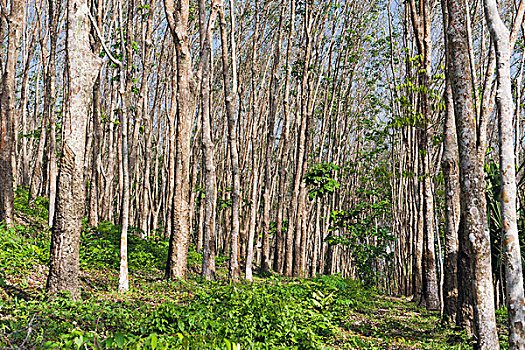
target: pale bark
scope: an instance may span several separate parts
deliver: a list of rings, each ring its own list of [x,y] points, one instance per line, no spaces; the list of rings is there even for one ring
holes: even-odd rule
[[[458,237],[460,210],[460,197],[458,159],[458,150],[456,126],[454,112],[454,108],[451,84],[449,80],[449,75],[448,73],[444,95],[445,99],[445,107],[444,142],[443,149],[442,166],[445,185],[445,204],[444,263],[443,306],[443,317],[448,321],[455,323],[458,310],[458,250],[459,248]],[[444,38],[446,43],[446,30],[448,23],[448,12],[446,0],[441,3],[444,20]],[[447,54],[447,62],[449,59]]]
[[[293,253],[293,261],[287,261],[286,270],[286,275],[297,277],[301,275],[302,254],[301,249],[301,231],[302,217],[304,214],[304,200],[301,189],[301,184],[303,181],[304,168],[306,156],[308,121],[308,99],[310,95],[309,67],[311,59],[312,49],[312,36],[313,24],[310,5],[306,2],[305,6],[304,23],[305,44],[304,67],[302,75],[300,102],[301,103],[298,121],[297,146],[295,162],[295,168],[291,206],[291,211],[295,213],[295,221],[290,217],[289,224],[289,234],[294,235]]]
[[[167,279],[184,278],[186,274],[191,222],[190,221],[190,171],[191,141],[194,109],[190,87],[190,82],[192,75],[190,44],[190,38],[188,32],[189,15],[190,9],[189,0],[177,0],[174,5],[173,0],[164,0],[165,8],[169,26],[174,41],[176,54],[176,87],[176,97],[171,103],[176,105],[177,125],[177,138],[175,162],[169,165],[175,168],[175,191],[173,195],[172,219],[168,257],[165,276]],[[175,147],[173,137],[171,146]]]
[[[49,20],[50,42],[49,62],[47,72],[45,111],[50,124],[49,153],[49,212],[48,225],[52,228],[54,219],[55,209],[56,193],[58,170],[56,155],[56,126],[55,103],[56,49],[58,37],[57,26],[60,13],[60,8],[56,8],[55,0],[49,0]]]
[[[129,104],[129,90],[125,87],[129,80],[127,69],[132,64],[129,56],[130,50],[125,46],[130,45],[129,40],[126,40],[124,33],[124,26],[122,10],[122,1],[118,0],[118,12],[121,44],[120,51],[122,59],[119,67],[120,71],[119,87],[120,101],[119,110],[120,114],[121,146],[120,152],[121,158],[122,180],[121,192],[121,227],[120,250],[120,262],[118,291],[121,293],[129,291],[128,251],[128,232],[130,216],[130,186],[129,163],[128,134],[128,115],[127,111]]]
[[[226,112],[228,124],[228,142],[230,147],[231,167],[233,184],[232,189],[232,213],[230,245],[230,256],[229,279],[233,281],[238,281],[240,277],[239,256],[238,251],[239,229],[239,213],[240,181],[240,170],[239,165],[237,127],[238,129],[238,116],[234,109],[237,89],[236,67],[234,63],[237,58],[235,54],[235,41],[232,41],[232,63],[230,66],[229,47],[226,32],[226,24],[224,10],[219,11],[221,38],[223,69],[223,76],[225,92],[225,98]],[[233,7],[233,0],[230,4],[232,24],[235,11]],[[232,70],[231,76],[230,69]]]
[[[89,17],[89,9],[86,0],[70,0],[68,4],[68,36],[70,91],[70,112],[64,119],[64,134],[61,166],[58,177],[57,201],[55,219],[52,231],[50,259],[50,266],[46,289],[51,295],[60,292],[69,292],[75,298],[80,298],[79,269],[79,247],[85,201],[85,193],[83,177],[84,157],[86,134],[86,126],[89,119],[89,110],[93,85],[102,61],[90,50],[89,35],[90,26]]]
[[[201,34],[201,45],[202,59],[201,66],[202,72],[201,91],[202,135],[202,144],[205,168],[205,206],[200,209],[204,209],[203,236],[203,251],[202,276],[208,280],[215,279],[215,241],[216,219],[217,181],[215,162],[215,144],[213,140],[213,136],[210,112],[211,99],[210,84],[212,77],[212,52],[211,47],[213,31],[217,17],[218,11],[222,9],[223,0],[214,0],[212,6],[207,24],[205,26],[206,12],[205,0],[199,0]]]
[[[270,245],[270,227],[271,195],[273,187],[273,177],[271,173],[271,163],[275,146],[274,135],[274,131],[277,115],[277,104],[279,93],[279,77],[280,53],[282,37],[284,6],[282,6],[279,22],[278,37],[275,44],[272,67],[270,74],[271,76],[269,98],[269,113],[267,119],[267,131],[265,157],[264,170],[264,185],[265,183],[263,198],[264,198],[263,225],[262,260],[261,267],[263,271],[269,271],[271,268]]]
[[[255,136],[258,131],[258,123],[253,117],[258,114],[258,110],[256,100],[256,76],[257,72],[256,65],[256,54],[257,38],[259,34],[259,24],[258,9],[255,13],[256,17],[254,27],[254,31],[250,61],[250,83],[251,89],[249,103],[250,115],[252,116],[251,135],[250,139],[251,145],[251,167],[252,171],[251,188],[251,204],[250,208],[246,255],[245,274],[246,281],[253,281],[253,263],[255,255],[254,248],[256,241],[257,216],[259,207],[258,204],[258,195],[260,171],[259,170],[259,150],[257,146],[257,138]],[[256,6],[259,4],[256,1]]]
[[[478,346],[481,349],[499,350],[499,342],[497,334],[494,307],[494,294],[492,282],[490,239],[487,224],[484,173],[484,144],[480,144],[480,135],[476,133],[476,124],[475,107],[473,99],[467,35],[467,27],[465,19],[468,14],[466,4],[462,2],[448,1],[449,21],[447,32],[449,56],[449,71],[454,99],[454,109],[458,135],[461,196],[461,224],[460,235],[468,236],[473,282],[472,287],[474,292],[475,320],[478,339]],[[460,237],[460,249],[465,240]]]
[[[517,220],[517,200],[516,167],[514,148],[514,132],[513,128],[514,106],[512,91],[511,70],[511,53],[510,34],[499,14],[496,0],[484,0],[485,13],[496,53],[497,79],[498,86],[496,99],[499,122],[499,154],[501,185],[501,194],[502,238],[505,250],[505,270],[507,301],[507,307],[509,318],[509,349],[525,349],[525,305],[522,266]]]
[[[286,71],[284,89],[283,112],[284,112],[283,139],[279,159],[279,168],[278,166],[279,182],[277,191],[278,193],[278,200],[280,207],[277,214],[276,235],[276,245],[274,261],[274,270],[279,273],[283,273],[286,261],[291,261],[293,256],[291,249],[293,241],[293,236],[288,229],[284,238],[283,235],[283,221],[286,216],[286,210],[288,206],[285,199],[287,192],[286,185],[288,173],[286,159],[288,155],[288,141],[291,127],[290,104],[290,92],[292,65],[291,64],[291,54],[295,31],[295,20],[290,20],[290,30],[288,34],[285,71]],[[293,19],[295,16],[295,0],[290,0],[290,18]]]
[[[140,94],[140,104],[142,107],[142,122],[147,125],[146,134],[146,138],[144,150],[145,173],[143,179],[143,187],[142,200],[143,206],[141,211],[142,231],[143,237],[149,237],[151,233],[151,214],[154,210],[152,194],[151,172],[152,164],[151,160],[153,144],[154,124],[153,119],[154,107],[149,121],[148,118],[148,109],[149,101],[148,96],[149,80],[152,68],[151,59],[150,60],[152,46],[153,46],[152,38],[155,4],[152,3],[147,13],[148,18],[147,21],[143,41],[144,48],[143,53],[143,60],[144,70],[142,78],[142,84]],[[156,93],[157,95],[159,86],[157,85]]]
[[[447,84],[446,98],[447,110],[446,109],[444,152],[443,154],[442,165],[445,182],[445,237],[444,248],[445,252],[444,265],[444,287],[443,285],[444,303],[443,314],[452,322],[456,322],[456,317],[458,305],[458,280],[457,276],[458,252],[459,245],[458,241],[458,237],[460,210],[460,199],[457,138],[454,113],[450,85]]]
[[[24,7],[25,2],[18,0],[12,0],[10,12],[7,19],[9,27],[6,67],[2,79],[2,86],[0,98],[0,221],[9,225],[14,223],[14,196],[13,185],[14,173],[17,167],[13,168],[12,160],[15,141],[14,121],[15,117],[16,99],[15,81],[16,77],[16,68],[20,45],[22,27],[23,23]]]
[[[20,101],[21,105],[20,110],[20,117],[22,125],[22,134],[25,135],[28,133],[28,104],[29,96],[28,92],[29,80],[29,72],[31,61],[33,57],[33,51],[35,44],[35,40],[33,36],[27,55],[25,59],[23,76],[22,81]],[[30,173],[29,164],[30,160],[29,153],[29,144],[27,137],[23,137],[19,145],[21,156],[20,162],[21,178],[19,182],[22,187],[27,188],[30,184],[30,179],[29,175]]]

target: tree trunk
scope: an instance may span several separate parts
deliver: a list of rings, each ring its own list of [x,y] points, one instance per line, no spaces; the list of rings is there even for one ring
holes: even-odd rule
[[[49,20],[50,42],[49,62],[47,70],[45,112],[50,124],[49,153],[49,210],[48,225],[52,228],[54,217],[55,209],[57,178],[58,172],[56,154],[56,127],[55,104],[56,58],[56,49],[58,37],[57,28],[60,12],[60,7],[56,7],[55,0],[49,0]]]
[[[444,304],[443,315],[452,322],[456,322],[456,317],[458,309],[458,247],[459,249],[458,237],[460,210],[460,198],[458,160],[458,150],[456,128],[450,84],[447,83],[446,92],[446,112],[444,149],[442,165],[445,182],[445,238],[444,279],[443,293],[444,295]]]
[[[447,78],[445,90],[445,102],[446,108],[445,112],[444,139],[442,165],[445,187],[445,216],[444,251],[445,255],[444,259],[443,310],[443,317],[448,321],[455,323],[457,319],[458,305],[458,250],[459,246],[458,239],[458,235],[460,211],[460,196],[458,162],[458,148],[453,99],[449,73],[447,72]],[[446,32],[448,20],[448,11],[446,1],[442,1],[442,6],[444,22],[444,29],[445,43],[447,39]],[[447,61],[449,60],[447,51]]]
[[[293,261],[287,261],[286,275],[298,277],[301,273],[301,232],[302,216],[304,212],[303,208],[304,198],[301,198],[303,191],[301,191],[301,183],[303,180],[307,144],[308,116],[308,99],[310,95],[309,67],[312,50],[312,28],[311,9],[309,3],[305,3],[304,22],[305,45],[304,68],[302,73],[301,92],[301,105],[300,116],[298,123],[296,162],[294,177],[294,182],[291,205],[291,211],[295,213],[295,220],[289,220],[289,234],[294,235],[293,257]]]
[[[223,0],[214,0],[212,6],[207,25],[205,26],[206,11],[205,0],[200,0],[199,4],[201,32],[202,66],[201,98],[202,128],[202,144],[204,157],[205,171],[205,198],[203,231],[204,229],[203,249],[202,276],[209,281],[215,278],[215,240],[216,220],[217,178],[215,164],[215,146],[211,124],[210,109],[211,100],[210,85],[212,78],[212,52],[211,47],[213,31],[218,12],[222,8]]]
[[[240,173],[237,141],[238,116],[234,110],[236,91],[237,93],[236,68],[235,62],[237,58],[235,52],[235,41],[232,41],[232,70],[233,79],[230,75],[229,50],[227,41],[225,16],[223,10],[219,11],[221,38],[223,69],[223,78],[224,82],[226,111],[228,123],[228,139],[230,150],[233,186],[232,187],[232,215],[230,245],[230,259],[229,278],[233,281],[238,281],[240,277],[240,272],[238,252],[239,229],[240,181]],[[233,5],[233,1],[230,1],[232,23],[234,25],[233,19],[235,11]],[[232,32],[236,29],[232,24]]]
[[[93,85],[102,61],[90,50],[89,34],[90,26],[87,0],[68,0],[68,53],[70,75],[70,113],[64,120],[63,128],[64,132],[61,166],[58,177],[57,201],[55,219],[52,231],[50,258],[50,266],[46,289],[51,295],[60,292],[68,292],[76,299],[80,298],[79,271],[79,246],[85,202],[85,193],[83,177],[84,173],[84,156],[86,136],[86,125],[89,118],[88,113],[91,102],[91,96]]]
[[[484,174],[484,159],[485,145],[481,143],[477,132],[475,111],[472,90],[472,81],[469,63],[469,51],[467,39],[467,24],[465,20],[469,14],[465,2],[448,1],[449,22],[447,32],[449,56],[449,71],[454,99],[454,108],[458,137],[460,168],[461,203],[461,222],[463,227],[459,231],[461,235],[469,237],[460,237],[460,246],[468,240],[472,270],[476,329],[478,337],[478,345],[480,349],[499,350],[499,341],[497,335],[494,308],[494,293],[492,281],[490,241],[486,213],[485,185]]]
[[[23,23],[24,9],[25,1],[15,0],[11,0],[11,6],[10,13],[8,17],[9,28],[6,66],[2,80],[2,86],[0,100],[0,221],[9,225],[14,223],[14,196],[13,185],[14,171],[12,162],[14,139],[15,136],[13,128],[15,115],[16,101],[16,89],[15,85],[16,73],[16,67]]]
[[[279,22],[278,37],[275,45],[272,65],[269,97],[270,109],[267,120],[267,131],[265,157],[264,180],[265,187],[263,196],[264,200],[263,223],[263,235],[262,258],[261,269],[268,272],[271,268],[270,245],[270,227],[271,195],[273,187],[273,178],[271,174],[271,162],[273,158],[274,142],[274,131],[277,115],[277,104],[279,93],[279,83],[278,78],[280,59],[280,51],[282,38],[283,18],[284,10],[285,6],[282,5]]]
[[[128,118],[129,95],[130,91],[126,87],[130,78],[127,69],[132,64],[129,56],[130,50],[126,47],[132,44],[125,38],[122,8],[122,1],[118,0],[118,13],[120,32],[120,49],[121,57],[119,87],[120,102],[119,111],[120,113],[121,147],[120,153],[121,157],[122,179],[121,194],[121,201],[122,205],[121,210],[120,264],[118,291],[121,293],[129,291],[128,253],[128,232],[130,216],[130,185],[129,162],[128,133],[128,127],[129,123]]]
[[[521,256],[517,220],[517,199],[516,168],[514,148],[514,132],[513,128],[514,106],[512,91],[511,68],[511,57],[512,51],[509,38],[510,34],[499,14],[496,0],[484,0],[486,18],[490,30],[496,53],[497,81],[498,86],[496,99],[499,122],[499,148],[501,187],[501,194],[502,238],[505,250],[505,269],[507,301],[507,307],[509,318],[509,349],[525,349],[525,304]]]
[[[172,227],[170,238],[166,275],[166,279],[184,278],[186,274],[191,222],[190,221],[190,171],[191,141],[193,121],[193,103],[190,88],[190,82],[192,75],[190,44],[190,38],[188,34],[188,27],[190,7],[189,0],[176,0],[176,8],[171,0],[164,0],[168,22],[175,43],[176,59],[177,88],[176,95],[177,99],[172,99],[172,104],[176,104],[177,124],[177,136],[175,166],[175,190],[173,202]]]
[[[274,270],[279,273],[283,273],[285,266],[285,262],[292,259],[290,248],[293,241],[293,237],[287,229],[285,235],[283,235],[283,221],[286,216],[286,200],[282,199],[287,197],[287,190],[286,185],[288,173],[287,169],[288,141],[291,127],[290,106],[290,91],[292,67],[291,62],[291,54],[293,46],[293,40],[295,33],[295,21],[292,19],[295,18],[295,0],[290,0],[290,28],[286,54],[286,68],[284,99],[283,103],[284,121],[283,139],[279,159],[279,166],[278,168],[279,180],[277,193],[279,206],[276,228],[276,244],[274,260]]]

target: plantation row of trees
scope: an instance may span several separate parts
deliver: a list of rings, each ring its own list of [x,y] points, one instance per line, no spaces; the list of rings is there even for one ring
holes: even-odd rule
[[[525,348],[523,278],[520,252],[519,211],[523,153],[521,123],[524,2],[409,0],[405,1],[195,0],[132,1],[112,0],[1,0],[2,86],[0,100],[0,221],[15,224],[14,188],[28,188],[31,198],[48,197],[52,243],[47,289],[50,294],[66,291],[79,298],[79,246],[84,217],[92,228],[108,220],[121,225],[120,292],[128,291],[127,234],[170,241],[165,279],[186,278],[189,248],[203,253],[201,276],[214,280],[217,255],[227,255],[231,281],[252,280],[255,270],[299,277],[336,273],[374,285],[388,293],[409,296],[475,335],[480,349],[499,349],[494,308],[508,305],[511,349]]]

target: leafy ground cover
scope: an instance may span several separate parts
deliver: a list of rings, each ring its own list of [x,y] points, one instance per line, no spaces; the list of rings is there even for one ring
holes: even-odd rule
[[[439,320],[439,315],[422,310],[406,299],[384,296],[355,282],[334,276],[306,280],[290,279],[274,276],[259,278],[252,284],[227,284],[225,264],[219,267],[219,280],[207,283],[198,277],[200,255],[195,252],[190,253],[191,277],[186,281],[167,282],[161,279],[168,244],[162,240],[144,240],[130,235],[130,263],[132,291],[122,295],[117,293],[119,228],[107,222],[96,228],[86,229],[82,237],[81,259],[83,292],[83,302],[72,302],[64,296],[49,298],[44,293],[49,246],[49,234],[45,229],[45,203],[38,203],[29,211],[24,205],[24,200],[18,200],[18,210],[22,219],[19,228],[0,228],[0,348],[25,349],[344,349],[469,349],[469,340]],[[502,311],[499,322],[504,322],[505,315]],[[503,345],[506,339],[502,330]]]

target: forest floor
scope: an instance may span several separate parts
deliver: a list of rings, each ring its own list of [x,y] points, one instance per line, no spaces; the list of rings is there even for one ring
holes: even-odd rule
[[[26,197],[22,191],[17,200],[19,227],[10,229],[0,228],[0,349],[276,349],[470,349],[469,340],[450,326],[442,325],[438,314],[421,309],[407,299],[381,295],[375,290],[336,276],[307,279],[285,279],[279,276],[258,276],[253,283],[229,284],[226,279],[226,258],[218,257],[218,280],[208,283],[198,276],[201,255],[192,250],[189,257],[190,275],[186,281],[166,281],[161,278],[167,252],[167,242],[140,239],[130,234],[129,248],[131,292],[123,294],[117,293],[119,228],[107,222],[94,229],[86,229],[82,237],[81,257],[82,279],[82,302],[74,302],[65,297],[47,298],[44,292],[49,252],[49,233],[45,229],[45,201],[36,202],[31,209],[23,204]],[[503,348],[507,345],[504,327],[499,327]],[[505,311],[498,311],[498,320],[501,326],[505,321]]]

